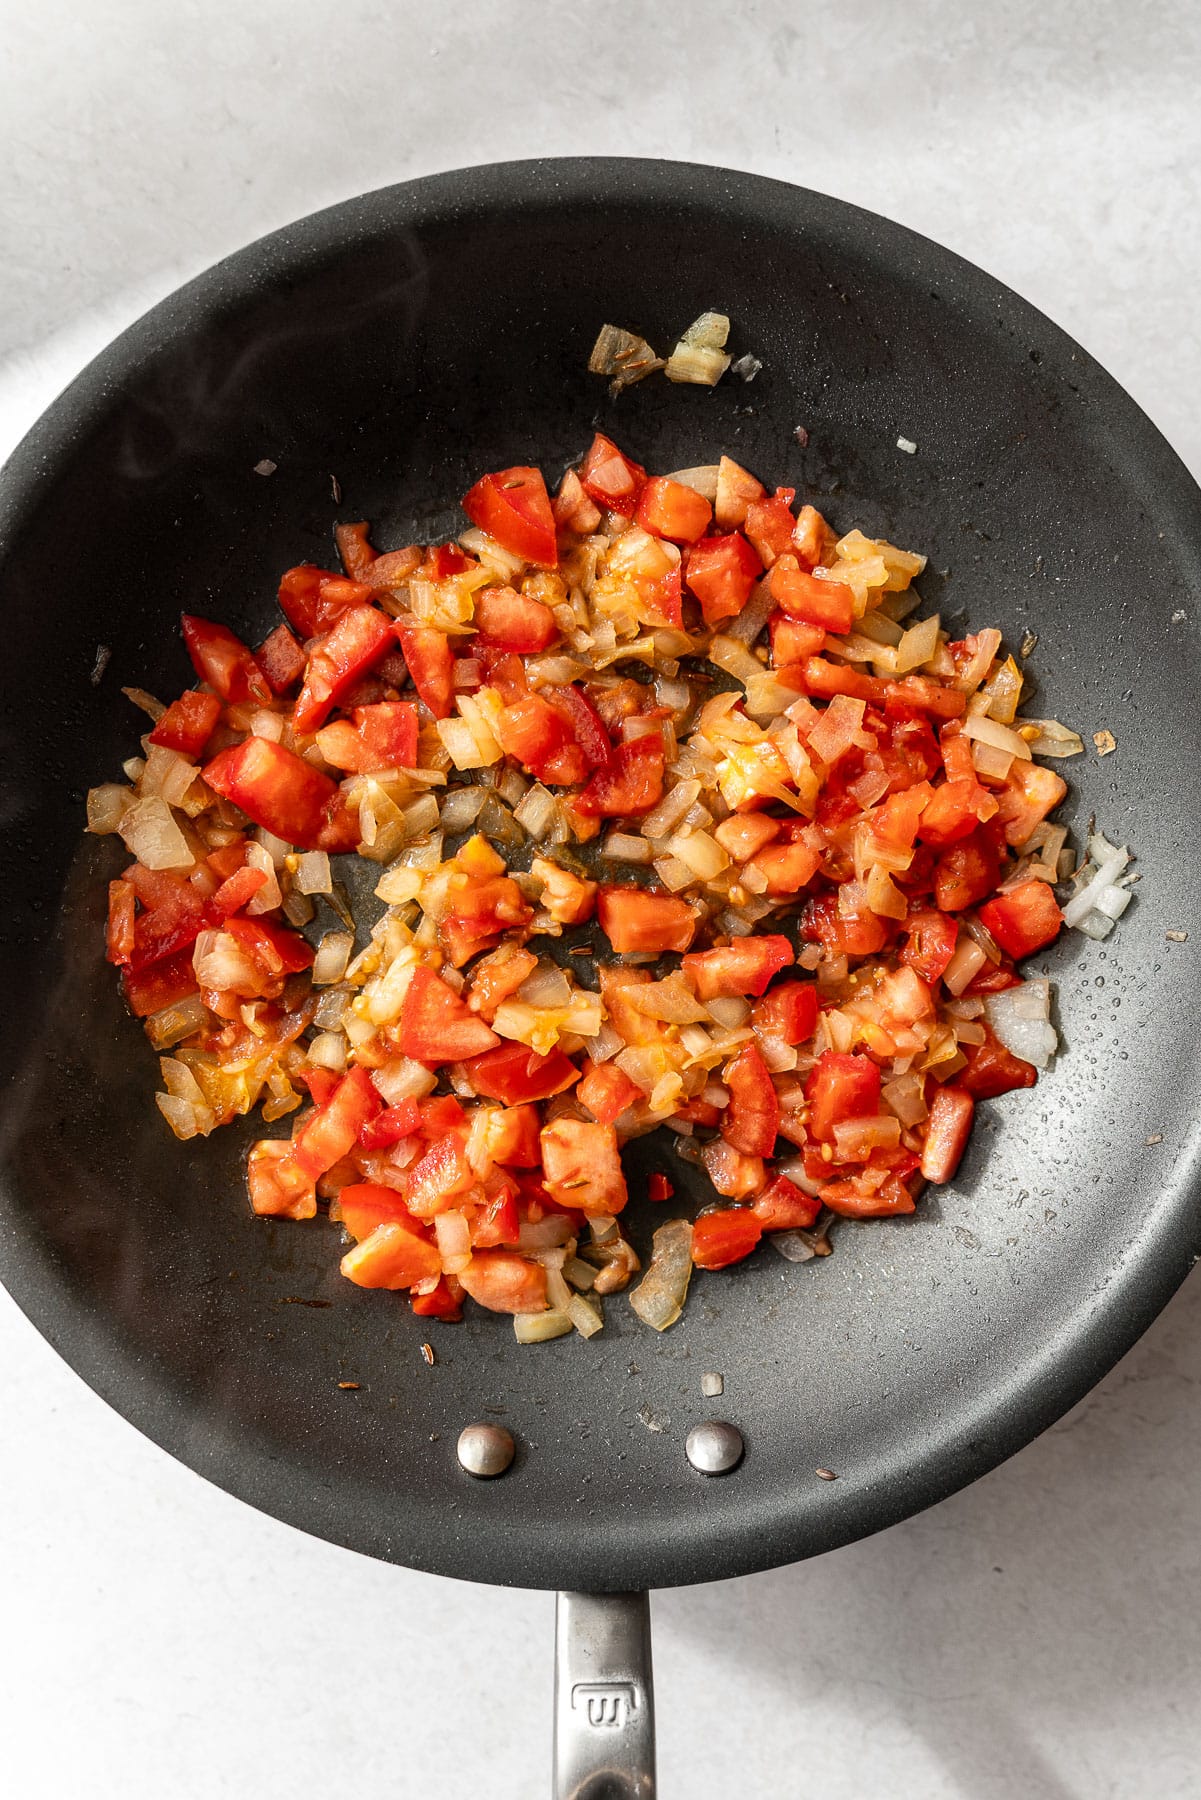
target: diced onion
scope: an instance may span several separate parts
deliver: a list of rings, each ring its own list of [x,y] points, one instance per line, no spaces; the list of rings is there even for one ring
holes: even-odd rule
[[[1044,978],[1027,979],[1017,986],[985,997],[985,1010],[990,1026],[1001,1043],[1013,1054],[1041,1069],[1047,1067],[1058,1046],[1057,1034],[1050,1022],[1050,982]]]
[[[692,1226],[687,1219],[673,1219],[653,1233],[651,1261],[642,1280],[630,1295],[630,1304],[643,1321],[658,1331],[666,1330],[680,1318],[686,1296],[692,1269]]]
[[[153,1048],[159,1050],[170,1048],[205,1025],[208,1013],[198,993],[171,1005],[144,1020],[146,1034]]]
[[[309,1045],[307,1052],[309,1063],[335,1071],[340,1071],[345,1068],[347,1057],[347,1040],[341,1032],[328,1031],[317,1035]]]
[[[153,870],[190,869],[196,860],[180,827],[165,801],[155,795],[137,801],[125,811],[116,828],[130,853],[147,868]]]
[[[570,1334],[574,1329],[573,1320],[565,1313],[549,1309],[539,1313],[525,1314],[514,1314],[513,1321],[515,1337],[519,1343],[527,1344],[547,1341]]]
[[[433,1222],[438,1250],[446,1273],[456,1274],[466,1267],[471,1257],[471,1237],[467,1219],[463,1212],[451,1209],[437,1214]]]
[[[710,502],[716,500],[719,468],[718,464],[711,464],[672,471],[666,478],[684,486],[691,488]]]
[[[246,865],[263,873],[266,879],[263,885],[246,906],[246,913],[253,915],[276,909],[281,905],[282,895],[274,864],[266,850],[258,842],[250,841],[246,850]]]
[[[604,842],[603,853],[607,860],[646,864],[652,860],[653,852],[652,846],[645,838],[619,833],[611,833]]]
[[[105,835],[117,832],[126,813],[136,802],[132,790],[123,784],[112,783],[99,786],[90,790],[87,795],[87,830],[93,834]]]
[[[568,1315],[579,1334],[585,1338],[590,1338],[603,1329],[603,1315],[600,1303],[576,1293],[571,1295],[567,1309]]]
[[[437,1074],[423,1064],[412,1059],[401,1057],[392,1060],[371,1071],[372,1081],[387,1105],[394,1106],[406,1099],[421,1099],[429,1095],[437,1085]]]
[[[345,974],[354,946],[354,939],[352,933],[336,931],[325,934],[318,947],[312,969],[313,986],[328,986],[340,982]]]
[[[469,829],[475,821],[488,796],[488,789],[481,787],[463,787],[452,791],[442,803],[440,819],[443,830],[448,833],[455,833]]]
[[[332,878],[328,854],[322,851],[305,852],[298,858],[295,876],[296,886],[302,894],[329,894],[332,890]]]
[[[555,796],[539,783],[534,783],[514,811],[515,819],[529,835],[539,842],[545,842],[552,832],[560,816],[559,804]]]
[[[1027,739],[1032,755],[1047,758],[1065,758],[1084,753],[1085,746],[1081,737],[1055,719],[1021,719],[1015,721],[1015,728],[1023,730],[1036,730],[1037,734]]]
[[[963,732],[966,737],[982,742],[1019,760],[1031,760],[1031,749],[1019,733],[1000,723],[985,712],[967,715],[963,722]]]

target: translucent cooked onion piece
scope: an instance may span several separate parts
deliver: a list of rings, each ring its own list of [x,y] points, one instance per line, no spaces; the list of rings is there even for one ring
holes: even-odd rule
[[[686,1296],[692,1269],[692,1225],[685,1219],[670,1220],[654,1232],[652,1242],[652,1258],[643,1279],[630,1295],[630,1304],[643,1321],[658,1331],[666,1330],[680,1318]]]
[[[1058,1046],[1058,1037],[1050,1022],[1051,990],[1049,979],[1031,978],[1014,987],[985,997],[985,1009],[989,1024],[1000,1042],[1015,1055],[1041,1069],[1047,1068]]]
[[[602,326],[589,357],[588,372],[612,377],[610,391],[615,394],[665,366],[646,340],[623,328],[606,323]]]
[[[354,939],[352,933],[335,931],[326,934],[318,947],[312,969],[312,979],[314,986],[330,986],[340,982],[345,974],[354,946]]]
[[[513,1320],[515,1337],[519,1343],[526,1344],[544,1342],[570,1334],[575,1330],[573,1320],[564,1312],[546,1310],[540,1313],[526,1314],[515,1314]]]
[[[154,871],[191,869],[196,859],[184,834],[166,802],[161,797],[153,796],[137,801],[125,811],[116,828],[130,853],[147,868]]]

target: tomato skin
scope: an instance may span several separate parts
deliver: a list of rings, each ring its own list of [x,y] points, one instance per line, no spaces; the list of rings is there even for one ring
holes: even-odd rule
[[[238,702],[253,699],[266,704],[272,697],[271,688],[248,647],[225,626],[193,615],[182,614],[181,621],[185,644],[197,675],[226,702]]]
[[[598,769],[576,799],[576,807],[584,816],[602,817],[636,816],[651,810],[662,797],[665,765],[665,750],[661,735],[657,731],[614,746],[610,767]]]
[[[401,1053],[432,1067],[477,1056],[496,1047],[501,1040],[431,968],[418,967],[414,972],[402,1005],[397,1036]]]
[[[475,1092],[479,1095],[496,1099],[510,1106],[547,1099],[573,1086],[580,1076],[577,1067],[562,1051],[556,1049],[543,1056],[521,1044],[505,1042],[482,1054],[465,1060],[465,1070]]]
[[[862,699],[871,704],[878,704],[886,698],[886,684],[878,678],[869,676],[855,669],[834,664],[819,656],[811,656],[800,666],[806,694],[816,698],[831,698],[840,693]]]
[[[576,1087],[576,1097],[600,1124],[612,1124],[630,1106],[644,1097],[642,1089],[628,1076],[613,1064],[608,1062],[590,1066]]]
[[[687,950],[695,934],[699,916],[693,907],[674,896],[654,894],[635,887],[601,886],[597,900],[597,916],[601,927],[617,954],[636,952],[651,953]]]
[[[970,1137],[975,1105],[972,1095],[962,1087],[946,1085],[939,1088],[931,1099],[920,1165],[922,1177],[933,1183],[941,1184],[952,1180]]]
[[[925,982],[934,983],[940,980],[951,960],[958,941],[958,923],[935,910],[912,911],[902,926],[904,942],[898,953],[900,962],[914,970]]]
[[[957,1084],[975,1099],[993,1098],[1010,1091],[1034,1086],[1038,1078],[1037,1068],[1009,1051],[996,1037],[986,1022],[980,1021],[986,1034],[984,1043],[964,1047],[968,1067],[957,1076]]]
[[[801,842],[785,843],[771,843],[749,860],[747,867],[756,869],[766,880],[766,892],[772,896],[793,895],[810,883],[818,872],[821,859],[817,853]]]
[[[531,466],[514,466],[508,469],[485,475],[469,491],[461,503],[469,518],[505,549],[529,563],[545,568],[557,568],[558,554],[551,504],[541,472]]]
[[[597,432],[579,471],[580,484],[587,495],[599,508],[629,517],[634,513],[640,492],[646,481],[646,469],[625,456],[608,437]]]
[[[210,900],[210,910],[220,918],[225,919],[241,911],[266,883],[268,875],[262,870],[245,864],[221,884]]]
[[[549,608],[541,602],[507,588],[484,588],[475,597],[474,617],[478,632],[476,643],[524,654],[533,654],[545,650],[559,635],[559,629]]]
[[[547,687],[542,690],[542,695],[569,727],[586,758],[590,770],[609,770],[614,761],[614,747],[608,731],[596,707],[583,690],[574,684]]]
[[[135,914],[136,898],[133,888],[123,878],[109,882],[106,934],[106,959],[116,966],[130,963],[135,941]]]
[[[386,1107],[363,1126],[358,1139],[359,1147],[368,1152],[383,1150],[418,1132],[420,1117],[416,1102],[409,1098],[391,1106]]]
[[[822,1200],[807,1193],[782,1174],[777,1174],[766,1189],[755,1200],[751,1210],[764,1231],[807,1229],[814,1224],[822,1209]]]
[[[335,782],[281,744],[252,735],[241,744],[222,751],[204,767],[203,776],[210,787],[240,808],[253,822],[287,842],[307,850],[317,847],[329,810],[339,794]]]
[[[979,917],[1003,951],[1018,961],[1053,942],[1058,936],[1063,923],[1063,915],[1048,884],[1036,879],[1030,879],[979,907]]]
[[[447,719],[453,710],[454,698],[454,658],[448,640],[442,632],[429,627],[397,626],[396,632],[407,669],[421,698],[435,719]]]
[[[992,835],[987,827],[979,826],[964,838],[943,851],[935,866],[935,897],[938,908],[944,912],[961,912],[983,901],[996,887],[1000,871],[1000,857]]]
[[[361,678],[395,644],[394,622],[374,606],[352,606],[343,611],[327,635],[311,650],[303,685],[294,710],[294,723],[298,733],[314,732]]]
[[[795,961],[791,942],[781,934],[766,934],[762,936],[733,939],[728,945],[686,956],[683,963],[683,971],[693,984],[699,998],[704,1001],[719,997],[762,996],[774,975]]]
[[[835,1125],[848,1119],[871,1116],[879,1111],[880,1069],[868,1056],[826,1051],[818,1059],[807,1081],[805,1090],[810,1109],[809,1134],[818,1142],[833,1142]]]
[[[775,563],[770,574],[770,592],[777,605],[790,617],[834,633],[845,634],[852,629],[855,618],[855,598],[852,589],[840,582],[816,577],[800,568],[797,558],[791,554],[783,554]]]
[[[888,941],[893,923],[869,912],[844,915],[839,913],[837,894],[822,894],[808,902],[803,916],[802,935],[809,941],[820,941],[837,953],[853,956],[875,955]]]
[[[662,1203],[673,1198],[675,1193],[674,1185],[667,1176],[659,1172],[654,1172],[648,1177],[647,1190],[647,1197],[651,1202]]]
[[[737,615],[743,610],[762,568],[760,557],[739,531],[724,536],[705,538],[694,544],[688,555],[684,573],[686,584],[700,604],[705,622],[711,625]]]
[[[813,1035],[817,1025],[818,1005],[816,984],[812,982],[790,981],[780,985],[757,1002],[752,1011],[752,1021],[755,1029],[795,1047],[807,1042]]]
[[[711,504],[694,490],[667,477],[655,477],[646,481],[640,493],[634,515],[635,522],[652,535],[682,544],[692,544],[703,536],[712,518]]]
[[[762,1227],[753,1210],[745,1208],[724,1208],[701,1214],[694,1223],[692,1238],[692,1259],[695,1266],[712,1271],[718,1270],[742,1260],[756,1248],[762,1236]]]
[[[171,704],[149,734],[151,743],[171,749],[191,760],[199,757],[213,732],[222,713],[222,702],[216,694],[201,690],[192,690],[184,694]]]
[[[754,1043],[747,1043],[726,1067],[724,1079],[730,1091],[730,1103],[722,1130],[723,1138],[735,1149],[748,1156],[770,1157],[774,1149],[779,1125],[779,1105],[771,1075],[760,1051]]]

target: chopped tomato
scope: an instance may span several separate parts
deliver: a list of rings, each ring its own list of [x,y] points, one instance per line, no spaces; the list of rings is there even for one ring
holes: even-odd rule
[[[674,1197],[675,1191],[674,1185],[667,1176],[659,1172],[654,1172],[648,1177],[647,1188],[647,1196],[650,1201],[658,1203],[664,1202]]]
[[[1067,791],[1067,783],[1057,774],[1042,765],[1015,759],[998,800],[997,820],[1003,825],[1007,843],[1015,847],[1024,843],[1034,830],[1063,799]]]
[[[516,1247],[519,1241],[521,1223],[516,1190],[506,1182],[491,1198],[472,1226],[471,1241],[473,1249],[506,1246]]]
[[[597,902],[597,915],[602,929],[617,953],[662,953],[668,951],[686,951],[694,938],[698,920],[697,910],[683,900],[633,887],[601,886]]]
[[[814,1224],[822,1208],[822,1200],[807,1193],[782,1174],[777,1174],[754,1202],[752,1212],[764,1231],[807,1229]]]
[[[666,477],[657,477],[647,480],[640,493],[634,516],[635,522],[652,535],[682,544],[693,544],[704,535],[712,517],[711,504],[693,489]]]
[[[567,724],[585,756],[589,770],[607,770],[613,765],[614,749],[609,733],[596,707],[581,688],[573,684],[549,687],[543,689],[543,697]]]
[[[210,903],[211,910],[224,919],[242,910],[267,883],[267,873],[261,869],[246,865],[227,878],[212,896]]]
[[[805,1090],[810,1110],[810,1135],[819,1142],[834,1142],[834,1125],[853,1118],[864,1118],[878,1113],[881,1079],[879,1066],[869,1056],[826,1051],[818,1059],[808,1079]]]
[[[577,809],[586,816],[607,817],[634,816],[651,810],[663,796],[665,753],[662,736],[656,731],[614,746],[610,767],[598,768],[576,801]]]
[[[599,508],[629,517],[633,515],[642,488],[646,480],[646,470],[626,457],[609,438],[597,432],[580,469],[579,480],[584,491]]]
[[[454,690],[454,657],[447,639],[443,633],[433,628],[397,625],[396,631],[408,671],[421,698],[435,719],[447,719],[453,710]]]
[[[252,821],[292,845],[307,849],[316,847],[328,813],[338,794],[335,782],[281,744],[252,735],[239,744],[221,752],[203,768],[204,779],[213,790],[239,807]]]
[[[329,1100],[295,1131],[289,1161],[304,1179],[314,1181],[352,1151],[365,1122],[382,1108],[382,1102],[365,1069],[356,1065],[341,1079]]]
[[[826,636],[825,626],[805,623],[792,618],[782,611],[771,614],[769,621],[773,668],[779,670],[805,664],[824,647]]]
[[[135,920],[136,898],[134,890],[127,881],[121,879],[109,882],[106,939],[106,959],[117,966],[130,963],[135,941]]]
[[[832,663],[820,656],[810,656],[799,666],[806,693],[817,698],[832,698],[839,693],[871,703],[878,703],[886,698],[886,683],[851,667]]]
[[[193,615],[183,614],[182,621],[184,640],[197,675],[226,702],[238,702],[253,699],[265,704],[272,698],[272,691],[252,653],[236,635],[225,626]]]
[[[360,582],[305,564],[289,569],[281,579],[278,594],[279,604],[286,618],[302,640],[308,640],[330,629],[341,611],[350,605],[362,604],[373,596],[371,588]]]
[[[547,1276],[544,1267],[508,1250],[488,1249],[473,1252],[468,1264],[459,1274],[459,1280],[470,1297],[488,1310],[512,1314],[538,1312],[546,1309]]]
[[[415,1316],[436,1318],[445,1322],[456,1322],[462,1319],[462,1286],[456,1277],[443,1275],[432,1288],[426,1291],[411,1291],[411,1309]]]
[[[353,1183],[339,1189],[337,1204],[341,1222],[356,1241],[362,1241],[381,1224],[398,1222],[410,1225],[414,1222],[401,1194],[394,1189],[377,1183]]]
[[[577,779],[583,780],[588,771],[587,761],[573,740],[570,726],[555,707],[542,694],[528,693],[512,699],[507,703],[496,724],[497,736],[503,750],[541,779],[551,763],[569,747],[579,755]]]
[[[692,1259],[695,1266],[712,1271],[727,1267],[749,1255],[759,1243],[763,1228],[754,1211],[746,1208],[727,1208],[704,1213],[694,1221],[692,1236]]]
[[[533,878],[542,882],[542,907],[560,924],[580,924],[590,918],[594,912],[598,883],[578,877],[547,859],[537,857],[532,861],[530,873]]]
[[[1063,915],[1048,884],[1036,879],[1030,879],[989,901],[979,909],[979,917],[1003,951],[1019,961],[1057,939],[1063,923]]]
[[[466,1156],[465,1135],[461,1129],[453,1129],[432,1141],[421,1158],[408,1171],[405,1199],[410,1211],[418,1218],[427,1219],[452,1208],[458,1200],[471,1194],[477,1185],[477,1178]]]
[[[543,1056],[519,1043],[502,1043],[497,1048],[466,1060],[465,1070],[475,1092],[480,1095],[499,1100],[510,1106],[546,1099],[573,1086],[579,1078],[579,1068],[561,1051],[556,1049]]]
[[[560,633],[549,608],[535,599],[518,593],[511,588],[483,588],[475,597],[475,622],[478,632],[477,642],[523,654],[536,653],[546,649]]]
[[[779,1106],[771,1075],[760,1051],[754,1043],[743,1046],[725,1069],[724,1080],[730,1092],[730,1101],[722,1131],[725,1141],[746,1155],[768,1157],[774,1150],[779,1124]]]
[[[369,521],[336,524],[334,530],[335,541],[347,576],[353,580],[361,580],[376,558],[376,552],[369,542]]]
[[[756,478],[726,455],[722,455],[719,462],[714,510],[716,525],[725,532],[744,524],[750,504],[765,497],[765,487]]]
[[[149,735],[152,743],[171,749],[193,761],[199,757],[212,734],[222,711],[222,703],[218,695],[201,690],[194,690],[184,694],[169,706]]]
[[[700,603],[705,621],[711,625],[735,616],[742,611],[762,570],[761,560],[742,534],[737,531],[725,536],[703,539],[692,546],[685,568],[685,579],[688,587]]]
[[[1037,1083],[1038,1072],[1035,1066],[1013,1054],[1000,1042],[987,1024],[980,1020],[985,1034],[984,1043],[963,1046],[968,1065],[957,1078],[957,1084],[975,1099],[991,1098],[1016,1089],[1031,1087]]]
[[[437,1248],[411,1223],[397,1220],[380,1224],[341,1259],[341,1273],[360,1287],[399,1290],[411,1288],[415,1283],[441,1274],[441,1261]]]
[[[855,619],[855,597],[852,589],[832,579],[819,578],[800,568],[797,558],[791,554],[782,554],[771,569],[770,590],[775,602],[789,617],[834,633],[845,634],[851,630]]]
[[[813,982],[790,981],[774,988],[756,1003],[752,1011],[752,1022],[756,1030],[767,1036],[779,1039],[791,1046],[798,1046],[808,1041],[815,1032],[818,1015],[817,987]]]
[[[970,1093],[961,1087],[946,1085],[937,1089],[931,1101],[921,1159],[921,1174],[928,1181],[939,1184],[951,1181],[963,1154],[970,1134],[974,1111],[974,1101]]]
[[[198,985],[193,969],[191,945],[173,955],[136,971],[128,967],[123,970],[123,985],[127,1004],[136,1016],[146,1018],[197,993]]]
[[[247,1185],[253,1211],[260,1216],[271,1216],[302,1220],[316,1216],[316,1197],[314,1181],[296,1168],[292,1154],[293,1146],[288,1140],[270,1139],[254,1143],[249,1153],[247,1167]]]
[[[785,844],[771,843],[748,861],[747,868],[756,870],[766,883],[766,893],[772,896],[795,894],[810,883],[818,871],[821,859],[817,853],[800,841]]]
[[[419,1131],[420,1116],[416,1102],[411,1099],[406,1099],[394,1105],[386,1107],[364,1125],[358,1140],[361,1149],[375,1151],[386,1149]]]
[[[536,1168],[540,1166],[540,1152],[539,1141],[540,1121],[537,1109],[532,1103],[503,1109],[491,1116],[488,1139],[488,1150],[495,1163],[507,1168]]]
[[[632,1105],[645,1097],[643,1091],[634,1081],[611,1061],[589,1066],[576,1088],[575,1097],[601,1124],[611,1124]]]
[[[502,548],[538,567],[555,568],[559,562],[551,504],[541,472],[530,466],[515,466],[481,478],[464,497],[463,506],[472,522],[488,533]]]
[[[490,947],[496,937],[510,930],[525,929],[534,916],[520,889],[509,876],[484,879],[468,878],[452,885],[446,910],[438,924],[438,939],[454,967],[461,967],[479,950]]]
[[[808,941],[820,941],[836,954],[855,956],[872,956],[882,949],[888,940],[892,923],[867,910],[840,911],[837,894],[822,895],[810,901],[806,907],[802,923],[802,934]]]
[[[307,663],[306,653],[286,624],[281,624],[272,631],[256,653],[256,658],[273,693],[278,696],[284,694],[303,677]]]
[[[537,965],[537,959],[531,952],[514,944],[502,944],[475,964],[465,992],[471,1010],[490,1022],[501,1002],[515,992]]]
[[[842,1216],[854,1218],[867,1218],[911,1214],[915,1209],[914,1197],[899,1176],[884,1175],[878,1180],[870,1174],[847,1179],[829,1181],[823,1186],[822,1201],[832,1211]]]
[[[557,494],[552,502],[552,511],[558,528],[582,535],[594,534],[601,522],[601,514],[599,509],[586,493],[577,473],[569,469],[564,475]]]
[[[790,551],[795,523],[788,501],[783,497],[783,492],[778,491],[775,495],[750,501],[742,522],[745,533],[765,566],[770,568],[778,558]]]
[[[314,959],[313,949],[301,935],[263,917],[254,918],[230,917],[224,921],[224,930],[242,944],[266,976],[273,977],[298,973],[310,968]]]
[[[1000,869],[1000,855],[989,827],[979,826],[966,837],[943,851],[935,866],[935,896],[937,905],[942,912],[962,912],[984,900],[997,885]]]
[[[294,727],[300,734],[316,731],[335,704],[339,704],[361,678],[395,642],[394,622],[374,606],[352,606],[342,612],[330,632],[311,649],[302,689],[294,709]]]
[[[561,1205],[590,1215],[615,1216],[624,1209],[628,1196],[614,1125],[562,1117],[543,1127],[540,1140],[544,1184],[549,1194]]]
[[[430,547],[420,564],[422,574],[431,581],[442,581],[478,565],[455,543],[450,542],[437,546]]]
[[[489,1026],[433,971],[419,966],[414,972],[403,1002],[398,1029],[399,1047],[403,1054],[431,1066],[478,1056],[496,1046],[500,1041]]]
[[[902,927],[904,941],[898,953],[901,962],[915,971],[925,981],[933,983],[940,979],[950,962],[958,941],[958,923],[943,913],[929,910],[911,912]]]
[[[836,539],[822,514],[811,505],[805,504],[800,509],[792,535],[792,545],[802,567],[811,570],[819,565],[828,566]]]
[[[702,1153],[702,1164],[716,1191],[727,1198],[738,1199],[752,1198],[764,1190],[768,1182],[763,1159],[740,1152],[723,1139],[719,1138],[705,1144]]]
[[[685,956],[682,966],[702,1001],[725,996],[762,996],[774,975],[794,962],[794,952],[788,939],[781,934],[767,934],[762,936],[734,938],[727,945]]]

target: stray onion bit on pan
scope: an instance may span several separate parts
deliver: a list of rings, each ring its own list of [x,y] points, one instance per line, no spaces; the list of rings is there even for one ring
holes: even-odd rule
[[[659,357],[645,339],[623,328],[606,323],[601,328],[589,358],[588,367],[591,373],[611,376],[610,391],[613,395],[661,368],[672,382],[714,386],[731,365],[731,356],[724,351],[730,328],[729,317],[718,312],[706,312],[693,322],[681,336],[667,359]],[[762,368],[762,361],[747,353],[734,366],[744,381],[752,381]]]
[[[1111,731],[1106,728],[1093,734],[1093,741],[1099,756],[1105,756],[1114,752],[1117,747],[1116,739]]]
[[[463,499],[470,525],[455,543],[375,549],[365,520],[337,526],[341,571],[300,564],[283,574],[281,620],[255,650],[220,623],[188,615],[182,623],[196,683],[172,702],[126,687],[145,731],[123,774],[87,795],[88,830],[121,839],[132,862],[110,883],[106,951],[160,1061],[159,1112],[179,1140],[202,1137],[254,1109],[288,1133],[253,1144],[246,1180],[256,1214],[299,1221],[325,1214],[347,1234],[341,1272],[356,1285],[406,1294],[419,1319],[458,1320],[466,1300],[511,1316],[520,1343],[596,1336],[619,1294],[657,1332],[682,1316],[692,1279],[743,1262],[765,1236],[790,1263],[824,1259],[833,1220],[911,1214],[925,1185],[953,1178],[979,1101],[1035,1083],[1057,1049],[1050,980],[1019,969],[1067,926],[1103,938],[1131,901],[1130,851],[1091,829],[1080,869],[1053,814],[1068,790],[1051,761],[1084,747],[1058,720],[1022,717],[1023,674],[992,627],[953,639],[912,590],[924,557],[828,520],[726,457],[654,476],[600,433],[552,497],[532,466],[487,473]],[[625,1232],[625,1145],[654,1130],[703,1187],[698,1211],[660,1166],[644,1193],[659,1218],[645,1261]],[[370,865],[380,916],[359,924],[345,877],[345,856]],[[688,351],[724,359],[725,317],[709,314],[686,334]]]
[[[1189,933],[1185,930],[1166,930],[1165,935],[1166,941],[1183,944],[1188,941]]]
[[[268,458],[264,458],[254,465],[254,472],[262,477],[269,477],[275,473],[278,467],[277,463]]]

